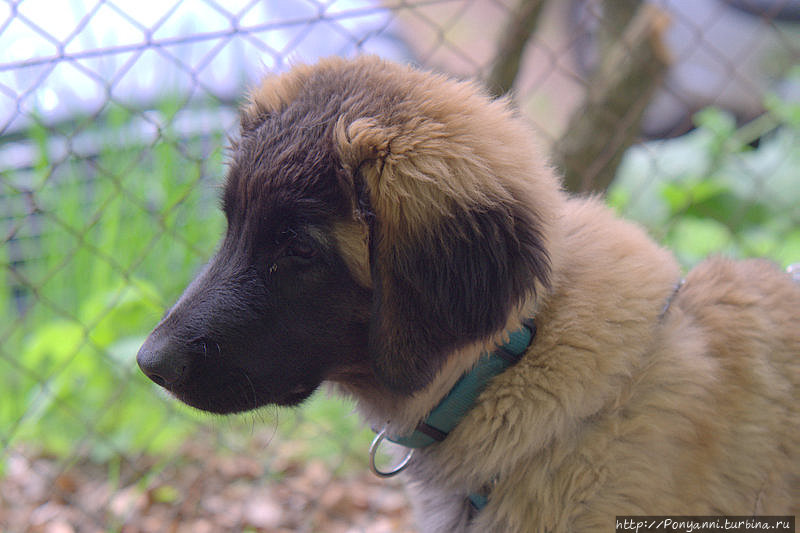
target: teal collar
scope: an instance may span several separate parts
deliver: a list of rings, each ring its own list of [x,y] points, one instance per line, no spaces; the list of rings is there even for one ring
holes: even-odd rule
[[[410,434],[395,438],[387,437],[384,429],[378,433],[370,448],[370,469],[379,477],[390,477],[397,474],[407,466],[415,450],[444,440],[466,415],[490,380],[518,362],[531,343],[536,333],[536,323],[532,320],[523,321],[522,327],[509,335],[509,340],[493,352],[482,354],[476,365],[459,379],[450,391],[430,413],[426,419],[418,424],[417,428]],[[384,438],[402,446],[411,449],[402,462],[391,471],[380,471],[375,464],[375,456],[377,449]],[[482,509],[489,500],[485,493],[471,493],[466,497],[475,511]]]
[[[460,422],[471,408],[490,380],[518,362],[534,338],[536,330],[535,323],[531,320],[526,320],[521,328],[510,334],[508,341],[491,353],[484,353],[472,370],[462,376],[450,391],[411,434],[395,438],[387,437],[390,441],[408,448],[422,448],[443,440]]]
[[[536,326],[534,320],[524,320],[522,327],[509,335],[509,340],[493,352],[482,354],[475,366],[460,378],[449,392],[412,433],[394,438],[387,436],[385,429],[380,431],[373,441],[369,453],[371,470],[380,477],[391,477],[402,471],[409,463],[415,449],[425,447],[444,440],[450,432],[461,422],[491,379],[519,361],[533,340],[536,334]],[[375,455],[380,444],[384,438],[410,449],[408,453],[401,463],[389,471],[382,471],[375,466]],[[480,509],[486,504],[487,496],[475,493],[467,496],[474,509]]]

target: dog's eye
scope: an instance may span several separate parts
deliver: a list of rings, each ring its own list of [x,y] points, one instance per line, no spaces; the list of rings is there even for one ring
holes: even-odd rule
[[[297,257],[305,259],[310,259],[316,256],[317,252],[316,248],[309,243],[298,239],[294,239],[287,245],[286,252],[287,256]]]
[[[278,234],[276,239],[276,243],[281,249],[279,256],[286,258],[293,258],[305,260],[309,260],[315,258],[319,252],[318,244],[314,238],[305,231],[298,231],[286,225]]]

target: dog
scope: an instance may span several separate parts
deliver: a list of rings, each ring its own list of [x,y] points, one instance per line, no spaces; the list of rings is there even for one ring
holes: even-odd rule
[[[332,58],[269,77],[251,93],[241,112],[241,134],[233,143],[222,203],[228,227],[217,252],[147,338],[136,358],[143,373],[184,403],[212,413],[238,413],[266,405],[297,406],[325,382],[355,401],[366,422],[397,443],[420,431],[432,434],[431,442],[416,447],[404,473],[417,520],[424,531],[542,532],[610,530],[621,515],[797,515],[800,497],[800,285],[768,261],[711,258],[683,278],[678,262],[637,226],[616,217],[598,199],[569,196],[507,99],[491,99],[478,85],[367,56],[352,60]],[[502,367],[491,372],[467,395],[469,402],[444,430],[426,423],[435,408],[479,366],[509,352]],[[505,349],[522,330],[521,348]]]

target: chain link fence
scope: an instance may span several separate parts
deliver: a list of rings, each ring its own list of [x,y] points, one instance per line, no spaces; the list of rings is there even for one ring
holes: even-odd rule
[[[135,366],[135,353],[149,330],[211,253],[225,225],[216,203],[229,136],[235,135],[240,96],[263,75],[324,56],[370,53],[484,81],[494,94],[508,93],[542,138],[573,191],[606,193],[609,203],[674,249],[687,268],[708,253],[768,256],[781,263],[800,260],[800,5],[797,0],[677,0],[600,2],[591,0],[334,0],[258,1],[0,0],[0,317],[0,528],[4,531],[82,532],[107,531],[414,531],[407,502],[398,484],[370,478],[366,471],[366,449],[371,436],[345,403],[319,394],[299,410],[270,410],[226,419],[202,416],[159,394]]]

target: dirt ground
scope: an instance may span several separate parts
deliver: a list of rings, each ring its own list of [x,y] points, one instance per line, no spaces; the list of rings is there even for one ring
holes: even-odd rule
[[[70,464],[26,453],[11,452],[7,458],[6,474],[0,481],[0,530],[6,533],[61,533],[96,532],[147,533],[278,532],[375,533],[390,532],[413,533],[412,516],[400,482],[396,480],[381,480],[364,469],[347,468],[345,473],[319,459],[301,462],[290,458],[284,459],[265,449],[262,455],[271,454],[267,465],[262,457],[219,452],[212,440],[199,437],[184,445],[177,456],[161,463],[146,457],[109,464],[99,464],[83,460]]]

